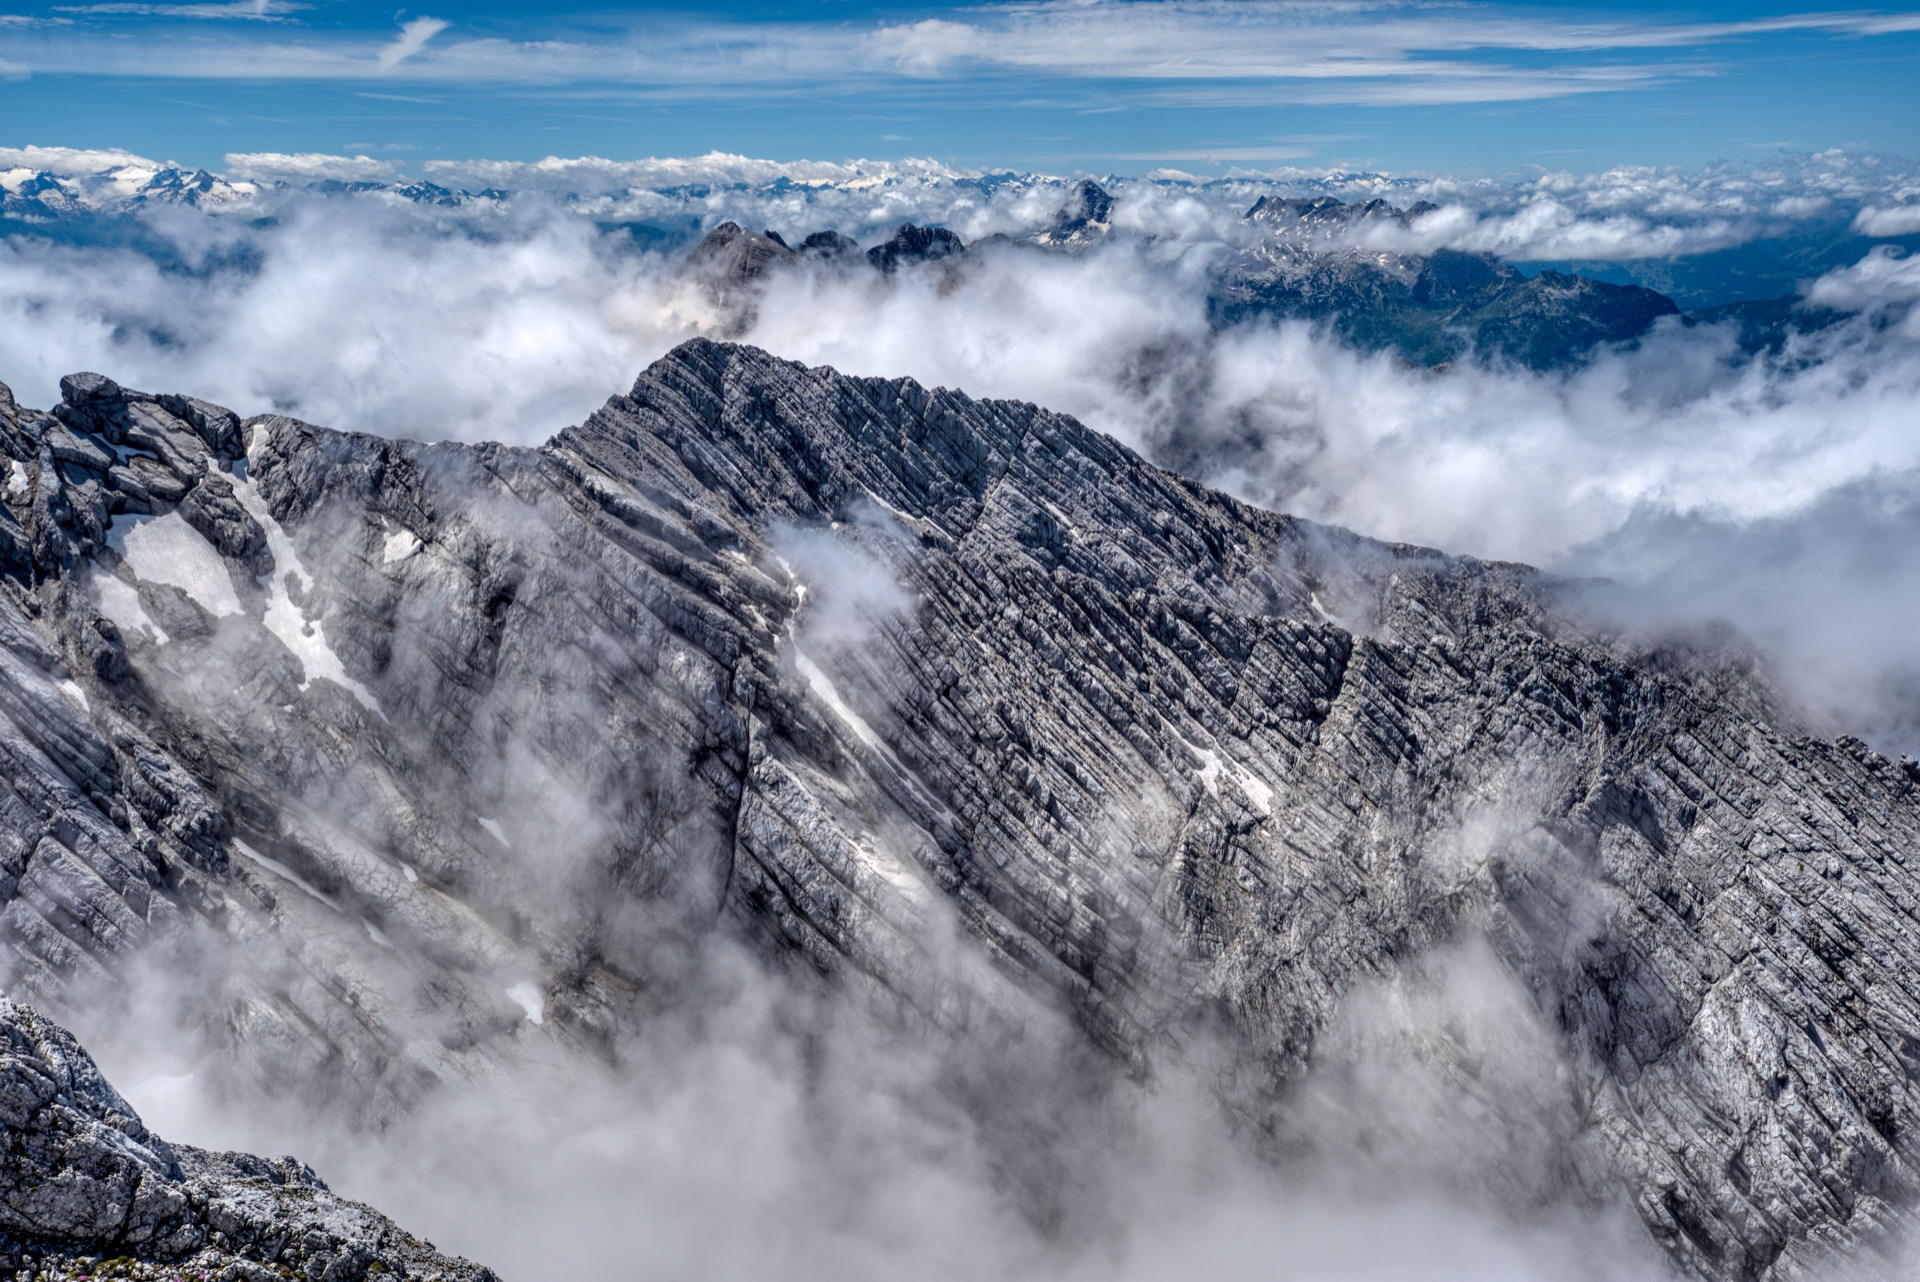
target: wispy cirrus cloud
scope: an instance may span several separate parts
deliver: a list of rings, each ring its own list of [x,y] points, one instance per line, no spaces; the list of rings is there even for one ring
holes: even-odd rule
[[[1388,3],[1308,7],[1279,0],[1124,0],[1118,4],[1043,0],[1039,3],[1009,4],[881,27],[869,37],[873,50],[908,74],[933,76],[991,68],[1020,69],[1081,77],[1145,80],[1323,81],[1476,85],[1496,97],[1553,96],[1681,74],[1690,69],[1676,65],[1556,64],[1537,68],[1455,58],[1464,53],[1580,54],[1707,47],[1771,34],[1881,35],[1920,29],[1920,16],[1898,14],[1820,13],[1744,22],[1686,23],[1569,20],[1486,5],[1431,7]]]
[[[34,34],[15,56],[49,72],[229,79],[363,80],[379,77],[464,86],[506,86],[707,98],[801,92],[827,85],[921,85],[1044,84],[1055,93],[1118,81],[1164,105],[1362,104],[1376,105],[1530,101],[1633,90],[1715,73],[1716,51],[1769,37],[1864,40],[1920,30],[1920,15],[1882,12],[1822,12],[1738,22],[1671,22],[1645,18],[1578,19],[1494,4],[1430,6],[1403,3],[1305,5],[1268,0],[1041,0],[1025,3],[953,8],[918,20],[734,22],[660,14],[628,17],[623,30],[576,32],[559,19],[540,39],[511,39],[474,27],[451,35],[445,19],[415,16],[389,39],[364,30],[304,29],[293,39],[233,33],[221,41],[175,39],[161,31],[139,49],[92,31]],[[90,15],[284,18],[297,7],[286,0],[210,0],[187,4],[100,3],[65,10]]]
[[[1310,148],[1280,144],[1266,145],[1177,148],[1116,153],[1103,159],[1135,161],[1199,161],[1211,166],[1228,162],[1258,163],[1300,159],[1314,154]]]
[[[120,2],[56,6],[53,12],[94,17],[154,17],[211,20],[249,20],[275,22],[288,21],[293,13],[309,9],[310,5],[289,0],[224,0],[224,2],[194,3],[142,3]]]
[[[380,51],[377,62],[381,72],[387,72],[417,54],[436,36],[452,25],[443,19],[423,16],[405,23],[398,37]]]

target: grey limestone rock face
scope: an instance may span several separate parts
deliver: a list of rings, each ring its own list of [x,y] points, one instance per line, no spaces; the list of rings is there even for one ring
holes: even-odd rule
[[[118,1261],[121,1277],[305,1278],[318,1282],[363,1282],[369,1275],[455,1282],[493,1282],[491,1271],[439,1254],[366,1207],[334,1196],[312,1171],[291,1157],[272,1160],[172,1146],[150,1133],[70,1034],[33,1011],[0,997],[0,1272],[75,1278],[97,1273],[100,1261]]]
[[[1249,507],[1148,464],[1113,441],[1040,407],[797,366],[751,349],[696,340],[540,450],[393,442],[75,379],[52,417],[5,404],[7,575],[0,598],[0,906],[10,987],[49,1006],[154,954],[220,945],[276,959],[223,981],[214,1028],[245,1071],[377,1120],[535,1037],[594,1047],[630,1034],[701,938],[730,934],[937,1035],[967,1036],[1007,993],[1039,994],[1131,1072],[1218,1045],[1222,1096],[1256,1143],[1286,1161],[1328,1047],[1371,1044],[1341,1030],[1350,999],[1471,945],[1512,984],[1553,1065],[1525,1087],[1552,1100],[1550,1180],[1579,1199],[1626,1201],[1678,1269],[1710,1279],[1810,1277],[1846,1253],[1871,1274],[1913,1221],[1920,1064],[1919,768],[1804,727],[1732,643],[1636,640],[1589,619],[1578,588],[1527,569],[1386,544]],[[1435,1043],[1449,1073],[1494,1116],[1517,1107],[1466,1054]],[[948,922],[986,966],[957,968],[936,943]]]
[[[866,251],[868,260],[883,273],[890,274],[911,263],[930,262],[962,255],[966,252],[966,245],[956,233],[941,227],[922,227],[911,224],[902,224],[887,241]]]
[[[687,264],[688,269],[709,274],[722,286],[735,287],[762,276],[776,264],[792,257],[794,252],[776,232],[752,233],[729,221],[721,223],[704,237],[689,254]]]
[[[689,252],[682,269],[707,282],[721,302],[742,304],[750,286],[775,272],[799,267],[839,271],[874,270],[890,275],[910,265],[964,256],[969,248],[956,233],[944,228],[901,224],[887,240],[862,252],[856,241],[832,229],[808,234],[796,250],[776,231],[751,232],[728,220],[708,232]]]
[[[842,233],[832,230],[824,230],[811,233],[804,238],[797,252],[804,256],[816,258],[833,263],[847,263],[861,258],[861,252],[857,242]]]

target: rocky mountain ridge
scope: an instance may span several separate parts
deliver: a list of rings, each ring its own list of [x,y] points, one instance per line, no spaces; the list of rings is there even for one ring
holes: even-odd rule
[[[38,1279],[218,1277],[225,1282],[259,1282],[291,1276],[337,1282],[389,1277],[430,1282],[498,1282],[490,1271],[440,1254],[367,1208],[335,1196],[311,1169],[293,1158],[267,1159],[168,1144],[150,1132],[67,1031],[0,996],[0,1275]]]
[[[1811,733],[1737,647],[1626,635],[1589,615],[1579,588],[1526,569],[1382,543],[1246,506],[1148,464],[1111,440],[1039,407],[796,365],[705,339],[679,347],[596,414],[535,450],[387,441],[72,375],[51,415],[0,402],[0,666],[0,906],[7,988],[56,1011],[157,956],[217,977],[189,1024],[245,1078],[375,1123],[545,1042],[617,1054],[708,936],[736,937],[935,1042],[980,1037],[1037,999],[1065,1013],[1103,1060],[1139,1075],[1203,1052],[1250,1145],[1280,1163],[1333,1142],[1309,1125],[1351,998],[1373,985],[1415,984],[1460,946],[1484,950],[1549,1049],[1542,1064],[1508,1065],[1497,1028],[1402,1029],[1368,1054],[1431,1063],[1491,1154],[1472,1172],[1512,1198],[1628,1205],[1678,1269],[1711,1280],[1893,1271],[1915,1202],[1920,1023],[1919,766]]]

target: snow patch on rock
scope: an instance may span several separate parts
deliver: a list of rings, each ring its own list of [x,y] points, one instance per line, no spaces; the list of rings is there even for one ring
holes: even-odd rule
[[[118,578],[96,569],[92,576],[94,600],[102,615],[114,623],[125,637],[146,632],[155,645],[166,645],[169,639],[168,634],[154,622],[144,609],[134,588]]]
[[[376,697],[363,685],[349,676],[326,639],[319,620],[309,620],[293,602],[287,584],[290,577],[298,583],[303,595],[313,590],[314,578],[305,568],[291,540],[274,517],[250,477],[234,486],[237,498],[265,531],[276,569],[265,582],[270,598],[263,623],[302,664],[305,678],[300,687],[304,692],[315,680],[324,678],[346,689],[366,708],[385,719],[385,715]]]
[[[1211,749],[1195,749],[1203,763],[1197,774],[1202,783],[1210,794],[1217,797],[1220,791],[1219,784],[1224,768],[1218,753]]]
[[[1183,740],[1187,748],[1201,763],[1195,774],[1211,796],[1221,796],[1222,779],[1230,779],[1240,790],[1254,810],[1264,815],[1272,815],[1273,788],[1241,764],[1224,761],[1217,748],[1203,747]]]
[[[851,709],[825,672],[798,648],[796,639],[794,653],[795,665],[813,692],[868,747],[877,748],[882,746],[879,738],[869,725]]]
[[[1263,814],[1272,815],[1273,790],[1269,785],[1250,771],[1242,767],[1235,767],[1236,781],[1255,809]]]
[[[884,848],[869,841],[862,841],[855,848],[861,862],[916,907],[925,907],[933,902],[933,896],[924,879],[914,873],[906,863]]]
[[[60,680],[56,684],[63,694],[84,712],[90,711],[90,701],[83,688],[69,678]]]
[[[420,539],[409,530],[401,529],[385,535],[383,550],[383,564],[392,564],[406,560],[417,554],[422,546]]]
[[[243,841],[235,839],[233,845],[251,860],[265,868],[333,911],[340,912],[340,908],[333,898],[321,891],[284,863],[263,854]]]
[[[178,587],[213,617],[241,614],[242,609],[223,556],[177,510],[158,517],[117,517],[109,531],[108,544],[118,553],[138,580]]]
[[[544,1025],[544,997],[539,987],[531,981],[522,981],[505,988],[506,995],[522,1007],[528,1021],[536,1025]]]

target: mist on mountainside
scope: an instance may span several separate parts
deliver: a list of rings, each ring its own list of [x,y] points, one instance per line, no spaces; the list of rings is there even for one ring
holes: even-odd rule
[[[641,1277],[996,1275],[1018,1277],[1658,1279],[1668,1269],[1576,1139],[1594,1103],[1560,1039],[1580,1011],[1545,1011],[1472,922],[1442,948],[1374,959],[1279,1096],[1202,1017],[1158,1029],[1155,1055],[1110,1059],[1058,997],[1019,991],[881,825],[866,859],[915,911],[900,932],[941,1018],[920,1021],[904,1002],[841,1003],[805,960],[770,960],[728,935],[697,941],[608,894],[593,860],[627,842],[625,800],[570,778],[554,747],[631,692],[568,687],[557,648],[524,708],[502,705],[447,771],[450,797],[487,796],[486,811],[451,816],[460,839],[525,876],[513,927],[456,955],[460,984],[423,981],[451,937],[400,943],[337,887],[253,848],[255,904],[211,909],[164,958],[128,967],[67,1017],[157,1132],[191,1142],[300,1153],[344,1190],[517,1279],[574,1271]],[[1861,733],[1887,752],[1920,743],[1920,678],[1908,643],[1920,590],[1920,322],[1910,257],[1884,244],[1801,282],[1770,342],[1747,342],[1739,319],[1673,314],[1544,369],[1479,349],[1437,364],[1360,342],[1325,318],[1221,315],[1220,266],[1267,243],[1244,212],[1273,181],[1120,183],[1093,236],[1058,226],[1069,183],[831,174],[802,191],[794,181],[452,202],[373,191],[262,190],[257,218],[179,206],[126,215],[118,237],[11,227],[0,250],[0,371],[23,406],[52,406],[70,369],[383,438],[542,445],[690,336],[725,336],[809,364],[1043,405],[1250,503],[1377,537],[1593,579],[1563,598],[1622,653],[1658,655],[1661,637],[1743,650],[1821,733]],[[1346,263],[1463,253],[1622,265],[1724,253],[1814,214],[1871,238],[1905,206],[1836,163],[1797,170],[1738,217],[1626,209],[1602,175],[1519,191],[1446,181],[1298,183],[1301,199],[1384,190],[1410,209],[1335,238]],[[828,808],[869,804],[837,734],[903,774],[861,713],[917,599],[902,573],[927,529],[871,492],[847,511],[770,530],[764,563],[726,562],[769,615],[783,680],[819,706],[780,731],[846,769],[810,780]],[[335,720],[360,718],[353,746],[394,770],[405,711],[352,684],[318,624],[325,609],[392,622],[327,586],[410,562],[423,544],[391,511],[299,559],[270,518],[245,444],[221,474],[285,562],[257,580],[309,687],[340,696],[323,716],[293,703],[234,715],[304,767],[344,749]],[[175,561],[220,555],[165,515],[124,529],[92,591],[138,648],[183,621],[245,613]],[[417,1010],[363,998],[394,1065],[461,1065],[413,1106],[358,1115],[348,1066],[309,1062],[299,1025],[259,994],[332,1010],[340,973],[419,999]],[[558,525],[464,453],[414,462],[447,486],[449,522],[472,521],[484,613],[513,608],[528,547],[573,572]],[[1416,855],[1453,889],[1531,876],[1526,844],[1541,808],[1523,758]],[[530,960],[555,946],[559,920],[648,980],[620,997],[637,1025],[577,1031],[547,1007]],[[1401,573],[1442,575],[1440,554],[1359,549],[1317,534],[1313,616],[1366,634]],[[297,790],[279,802],[336,843],[322,853],[414,897],[419,873],[351,840],[355,822],[395,789]],[[688,261],[699,235],[731,218],[791,244],[831,227],[857,244],[730,280]],[[1118,883],[1183,821],[1157,795],[1115,796],[1095,843]],[[180,709],[235,711],[234,664],[180,659],[146,691]],[[1194,793],[1254,826],[1264,786],[1189,741]],[[1613,888],[1591,873],[1554,888],[1569,948],[1601,945]],[[860,255],[907,220],[955,229],[968,249],[869,269]],[[226,1053],[245,1041],[287,1056],[282,1079],[249,1078]],[[709,851],[685,811],[648,851]],[[984,624],[1020,629],[1020,608],[982,588]],[[647,779],[646,805],[664,815],[688,781]],[[1725,188],[1708,175],[1671,180],[1661,200]],[[713,889],[688,857],[678,910]],[[1053,815],[1037,771],[1020,788]],[[582,670],[616,650],[587,641]],[[605,602],[584,571],[567,588]]]
[[[23,404],[50,403],[57,376],[85,365],[131,384],[187,388],[219,402],[397,438],[541,442],[627,385],[638,369],[693,333],[732,336],[794,359],[1032,401],[1069,413],[1178,470],[1263,505],[1373,535],[1613,581],[1603,598],[1633,621],[1687,627],[1722,619],[1779,656],[1782,679],[1826,721],[1900,750],[1920,744],[1906,605],[1916,597],[1920,446],[1910,428],[1920,385],[1920,324],[1905,250],[1872,234],[1901,232],[1905,171],[1832,154],[1760,171],[1614,171],[1509,184],[1358,176],[1121,184],[1096,238],[1076,252],[1039,252],[1014,242],[1053,225],[1073,189],[1049,179],[976,180],[940,171],[820,172],[802,186],[714,157],[675,169],[442,167],[439,179],[531,187],[523,197],[459,203],[269,187],[239,203],[272,211],[264,220],[175,205],[141,213],[138,235],[48,237],[48,226],[16,224],[0,246],[0,362]],[[1852,252],[1796,286],[1805,326],[1776,328],[1756,351],[1748,318],[1718,312],[1662,319],[1634,343],[1604,345],[1558,369],[1531,370],[1494,356],[1428,369],[1355,345],[1327,323],[1256,317],[1221,327],[1209,294],[1221,265],[1268,233],[1245,209],[1288,182],[1314,200],[1394,198],[1418,217],[1353,219],[1317,233],[1362,253],[1489,251],[1522,258],[1685,264],[1854,217]],[[684,261],[691,236],[726,217],[782,232],[792,244],[829,227],[872,245],[901,220],[950,226],[978,244],[963,266],[924,264],[891,275],[833,270],[778,271],[722,293]],[[709,171],[727,182],[653,192],[644,183]],[[565,183],[588,184],[565,203],[551,193]]]

